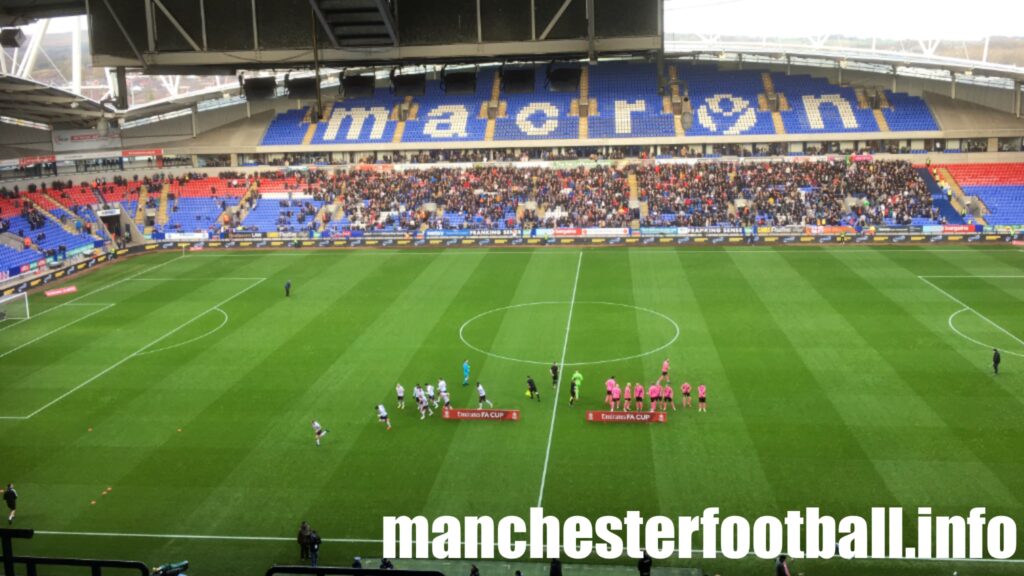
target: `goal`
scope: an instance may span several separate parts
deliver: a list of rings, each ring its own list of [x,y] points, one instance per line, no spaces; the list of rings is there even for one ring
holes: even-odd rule
[[[0,296],[0,321],[11,320],[24,320],[30,318],[30,312],[27,294],[23,293],[19,293],[6,296]]]

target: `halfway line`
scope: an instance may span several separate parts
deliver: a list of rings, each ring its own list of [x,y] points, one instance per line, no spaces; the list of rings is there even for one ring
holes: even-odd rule
[[[537,506],[540,507],[542,504],[553,436],[558,405],[560,398],[560,388],[561,382],[564,376],[565,360],[570,334],[571,325],[582,261],[583,252],[581,251],[579,255],[577,267],[572,292],[561,357],[559,364],[559,372],[553,404],[552,416],[547,443]]]

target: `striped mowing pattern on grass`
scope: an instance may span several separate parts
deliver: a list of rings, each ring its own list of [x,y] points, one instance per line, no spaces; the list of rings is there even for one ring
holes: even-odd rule
[[[18,552],[135,558],[154,563],[186,557],[207,573],[260,573],[273,563],[295,562],[294,544],[283,539],[307,519],[328,539],[321,562],[347,565],[352,555],[375,556],[384,514],[524,515],[542,496],[546,511],[559,515],[695,515],[708,505],[749,518],[814,505],[833,515],[866,514],[870,506],[932,507],[936,514],[965,513],[971,506],[988,506],[990,513],[1024,518],[1023,371],[1007,353],[1000,376],[991,376],[989,345],[1024,354],[1024,256],[1017,249],[803,247],[795,249],[636,249],[413,252],[222,253],[149,255],[77,277],[76,303],[113,306],[70,306],[32,295],[33,319],[0,331],[0,414],[33,417],[0,422],[0,475],[21,493],[18,525],[44,531]],[[620,381],[654,381],[665,356],[671,358],[674,386],[684,379],[709,386],[709,413],[677,412],[658,427],[586,424],[582,411],[602,407],[602,382],[612,374]],[[466,359],[496,405],[523,411],[517,423],[447,422],[394,409],[393,386],[448,379],[458,406],[475,406],[475,391],[461,386],[461,362]],[[680,337],[661,353],[584,367],[581,406],[558,405],[546,369],[473,352],[458,338],[461,325],[481,312],[533,302],[566,302],[575,305],[507,308],[467,327],[472,344],[507,357],[573,362],[637,356],[670,340],[673,328],[633,306],[661,313],[680,326]],[[765,570],[757,560],[677,562],[729,574]],[[803,561],[799,569],[809,574],[860,574],[865,564]],[[933,574],[935,564],[876,560],[886,574]],[[970,574],[1012,574],[1012,563],[970,563]],[[387,433],[375,422],[372,405],[388,405],[395,429]],[[313,444],[308,422],[315,417],[332,430],[318,449]],[[218,534],[275,535],[267,541],[195,539]],[[528,374],[541,384],[542,403],[523,397]],[[169,535],[167,539],[87,536],[97,533]],[[966,306],[978,313],[958,316],[952,331],[948,318]]]

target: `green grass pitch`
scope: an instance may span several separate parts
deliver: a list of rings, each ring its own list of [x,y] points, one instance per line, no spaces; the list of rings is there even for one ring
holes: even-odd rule
[[[308,520],[325,537],[321,563],[348,565],[353,555],[377,556],[383,515],[523,515],[540,500],[555,515],[698,514],[706,505],[753,518],[817,504],[833,515],[867,514],[870,506],[934,507],[936,513],[961,513],[980,505],[1024,521],[1024,252],[1010,247],[861,248],[847,247],[712,249],[613,248],[591,249],[163,253],[131,259],[70,280],[79,293],[58,298],[31,296],[32,320],[0,322],[0,479],[15,482],[21,496],[17,524],[40,532],[18,552],[140,559],[153,564],[188,558],[198,574],[259,574],[271,564],[298,561],[294,535],[301,520]],[[587,425],[582,412],[602,407],[604,378],[653,381],[665,356],[672,359],[673,380],[709,385],[709,413],[673,412],[665,425]],[[466,358],[498,407],[521,409],[520,422],[448,422],[394,409],[394,385],[448,379],[456,406],[476,407],[475,391],[461,386],[461,363]],[[1024,565],[1005,562],[835,561],[794,563],[805,574],[1017,574]],[[580,407],[553,396],[546,364],[563,358],[579,366],[586,379]],[[771,566],[751,561],[676,561],[723,574],[767,573]],[[395,429],[386,433],[371,409],[382,401],[390,410]],[[989,345],[1004,349],[1003,375],[992,377]],[[331,431],[315,448],[309,423],[316,417]],[[524,397],[527,374],[540,383],[542,403]],[[286,279],[295,286],[289,299],[282,294]]]

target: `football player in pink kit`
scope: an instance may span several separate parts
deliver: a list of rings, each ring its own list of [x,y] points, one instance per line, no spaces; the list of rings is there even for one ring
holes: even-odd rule
[[[667,385],[662,386],[661,394],[662,402],[662,410],[667,412],[667,409],[670,403],[674,411],[676,410],[676,406],[674,400],[674,391],[671,385],[665,384]]]
[[[681,386],[681,392],[683,397],[682,401],[682,405],[684,408],[688,408],[692,406],[691,390],[691,386],[688,382],[684,382]]]
[[[655,381],[648,389],[648,396],[650,404],[650,412],[654,412],[658,407],[660,401],[661,393],[661,386]]]
[[[661,378],[659,378],[659,382],[669,382],[669,375],[670,363],[668,357],[663,361],[662,368]]]
[[[612,390],[612,410],[614,411],[618,410],[620,400],[622,392],[621,387],[616,383]]]
[[[706,398],[707,392],[706,385],[702,384],[698,386],[698,394],[699,412],[707,412]]]
[[[630,404],[633,397],[632,383],[627,382],[622,395],[623,403],[623,410],[627,412],[630,411]]]
[[[644,388],[643,383],[639,382],[634,386],[635,407],[636,411],[642,411],[644,402]]]
[[[613,376],[606,381],[606,397],[605,401],[611,408],[612,404],[612,392],[616,384],[615,376]]]

